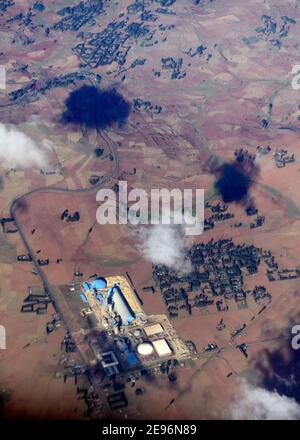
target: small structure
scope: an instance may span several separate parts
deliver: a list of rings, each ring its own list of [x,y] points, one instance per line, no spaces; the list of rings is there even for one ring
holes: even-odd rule
[[[167,356],[173,353],[172,352],[172,351],[169,344],[166,339],[159,339],[161,340],[153,341],[154,350],[155,349],[159,357]]]
[[[152,354],[154,350],[153,345],[149,342],[143,342],[137,346],[137,351],[140,356],[148,356]]]
[[[23,255],[18,255],[17,258],[18,262],[19,261],[31,262],[32,260],[32,258],[30,254],[21,254]]]
[[[105,289],[107,287],[107,283],[104,277],[98,277],[90,283],[93,288],[97,290],[100,289]]]
[[[15,233],[18,231],[17,226],[15,222],[14,218],[2,218],[1,221],[1,223],[3,230],[4,233]]]
[[[157,323],[157,324],[150,325],[145,327],[144,330],[147,336],[150,336],[158,334],[163,332],[164,330],[161,324]]]
[[[108,351],[110,352],[105,352],[100,354],[99,356],[100,360],[100,363],[104,371],[107,376],[112,376],[119,373],[119,369],[118,368],[119,362],[116,356],[113,351]]]

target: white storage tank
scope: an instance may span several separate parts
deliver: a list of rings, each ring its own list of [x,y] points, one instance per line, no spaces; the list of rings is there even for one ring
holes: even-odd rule
[[[148,356],[152,354],[154,350],[153,345],[149,342],[143,342],[137,346],[137,351],[139,355],[144,356]]]

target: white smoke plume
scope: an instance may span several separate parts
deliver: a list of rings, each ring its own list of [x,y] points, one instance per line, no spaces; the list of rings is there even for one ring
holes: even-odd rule
[[[139,231],[138,236],[141,242],[137,247],[139,251],[143,254],[144,258],[154,264],[163,264],[182,273],[188,273],[193,269],[190,260],[186,256],[186,249],[188,245],[188,238],[184,234],[183,228],[175,225],[161,225],[152,225],[148,227],[144,227]]]
[[[7,127],[3,124],[0,123],[0,159],[6,168],[25,168],[36,167],[41,168],[47,165],[46,153],[49,148],[49,144],[47,141],[43,141],[41,146],[37,145],[37,143],[23,132],[11,127]]]
[[[272,392],[262,388],[251,385],[244,380],[241,385],[240,393],[237,399],[235,400],[230,409],[230,418],[236,420],[300,420],[300,405],[293,399],[277,393],[276,391]]]

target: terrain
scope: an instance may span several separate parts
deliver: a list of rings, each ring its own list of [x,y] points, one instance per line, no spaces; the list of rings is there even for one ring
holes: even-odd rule
[[[45,279],[50,287],[72,282],[78,269],[86,280],[94,273],[104,276],[129,273],[147,314],[169,313],[161,289],[153,278],[153,265],[141,250],[135,229],[126,225],[99,225],[96,220],[98,188],[114,188],[118,180],[127,180],[129,188],[204,188],[206,201],[214,205],[222,200],[215,187],[217,168],[235,160],[235,151],[242,148],[254,156],[258,170],[248,195],[265,221],[261,227],[250,229],[253,216],[247,216],[244,203],[229,202],[228,211],[235,215],[189,241],[188,245],[232,238],[235,244],[253,245],[271,251],[281,269],[299,269],[300,176],[298,139],[300,126],[299,92],[292,87],[292,67],[299,62],[300,6],[298,1],[202,1],[197,4],[191,0],[163,1],[85,1],[86,10],[81,10],[75,1],[30,2],[5,0],[0,10],[1,40],[0,64],[6,68],[6,89],[0,91],[1,123],[15,128],[31,137],[41,147],[45,138],[49,143],[46,166],[18,167],[5,163],[5,154],[1,152],[1,184],[0,199],[1,217],[15,216],[20,233],[0,235],[0,322],[7,330],[7,349],[0,351],[0,392],[4,395],[3,416],[9,418],[79,418],[90,417],[72,379],[63,380],[61,341],[65,333],[64,324],[48,336],[45,329],[56,310],[50,302],[45,314],[20,313],[28,286],[41,286]],[[240,396],[243,380],[271,391],[277,390],[300,403],[297,353],[290,346],[290,331],[293,323],[299,322],[299,278],[269,281],[262,264],[257,273],[245,277],[247,290],[263,284],[273,298],[264,310],[250,298],[247,307],[240,309],[233,300],[228,310],[219,313],[215,307],[198,308],[190,316],[185,309],[170,320],[183,340],[193,342],[202,356],[177,370],[175,384],[159,372],[148,378],[139,378],[147,393],[137,397],[134,387],[126,386],[128,407],[112,414],[116,418],[206,419],[231,418],[230,407]],[[86,84],[106,89],[115,88],[132,107],[125,123],[108,126],[100,130],[66,123],[61,119],[68,95]],[[33,262],[17,262],[17,255],[28,253],[26,242],[36,259],[49,259],[49,265],[40,268],[41,273],[33,273]],[[274,155],[279,149],[287,149],[294,161],[278,168]],[[64,223],[60,215],[66,209],[80,212],[80,222]],[[242,324],[246,326],[233,343],[231,333]],[[247,344],[247,359],[237,347],[238,342]],[[205,352],[205,347],[213,341],[219,350]],[[142,290],[148,284],[155,285],[155,294]],[[222,331],[215,329],[222,318],[227,327]],[[88,387],[86,378],[80,377],[80,386]],[[271,148],[265,155],[257,146]],[[99,158],[95,153],[95,148],[104,149]],[[213,214],[207,205],[206,218]]]

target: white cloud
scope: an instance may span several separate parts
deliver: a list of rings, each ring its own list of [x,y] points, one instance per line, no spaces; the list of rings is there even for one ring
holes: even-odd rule
[[[238,397],[231,406],[230,411],[230,418],[237,420],[300,420],[300,405],[293,399],[277,393],[276,391],[272,392],[262,388],[251,385],[243,380]]]
[[[185,236],[181,226],[169,225],[158,225],[152,225],[148,227],[142,227],[137,234],[141,242],[137,247],[146,259],[154,264],[163,264],[169,267],[184,273],[191,271],[192,267],[190,260],[186,256],[186,248],[188,245],[188,238]]]
[[[46,152],[49,148],[49,142],[44,140],[40,146],[32,139],[24,133],[12,127],[7,127],[3,124],[0,123],[0,160],[5,167],[14,168],[44,167],[47,163],[46,156]]]

